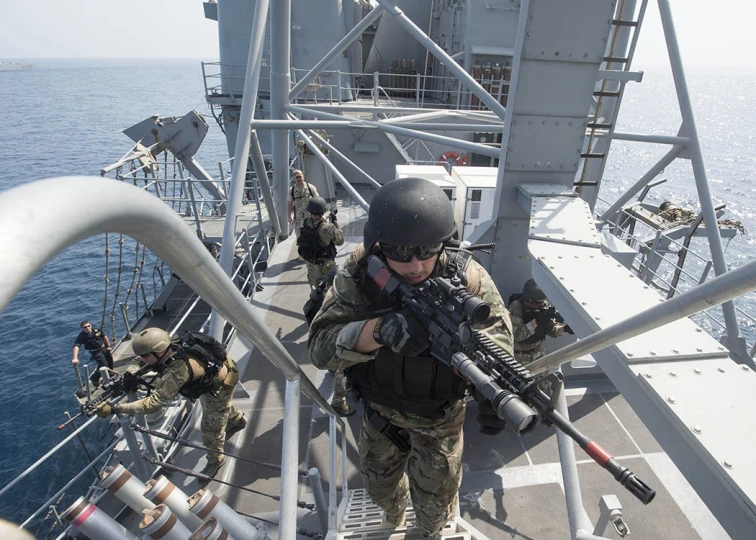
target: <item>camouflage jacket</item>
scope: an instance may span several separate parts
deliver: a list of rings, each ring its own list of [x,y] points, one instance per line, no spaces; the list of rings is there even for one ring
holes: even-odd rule
[[[513,300],[508,307],[514,332],[514,344],[515,350],[533,350],[539,347],[545,339],[545,337],[540,341],[533,343],[521,343],[534,335],[535,331],[527,324],[532,318],[524,315],[524,306],[520,300]],[[552,318],[551,320],[553,324],[546,334],[551,337],[560,337],[556,329],[557,321]],[[551,306],[546,302],[545,307]]]
[[[192,380],[192,374],[187,363],[180,358],[174,357],[168,363],[160,376],[160,380],[155,389],[149,396],[133,402],[120,404],[120,412],[124,414],[141,416],[155,412],[179,395],[181,388]],[[126,370],[133,371],[142,366],[134,363]],[[227,369],[231,361],[228,357],[224,363]],[[201,361],[195,360],[201,367]],[[218,384],[221,378],[216,376]],[[216,384],[215,378],[210,383]],[[195,375],[195,379],[201,378]]]
[[[361,353],[353,350],[359,336],[369,316],[367,312],[368,301],[355,279],[360,270],[357,263],[365,251],[361,245],[352,254],[343,269],[337,275],[333,285],[327,293],[321,309],[316,316],[311,325],[308,343],[310,358],[314,365],[321,369],[343,369],[356,364],[369,361],[376,357],[378,350],[368,353]],[[491,307],[491,313],[488,319],[474,327],[493,340],[509,354],[513,354],[513,333],[509,315],[499,294],[491,278],[482,266],[472,260],[467,269],[468,289],[471,294],[488,302]],[[446,264],[446,254],[442,253],[430,277],[436,277],[441,274]]]

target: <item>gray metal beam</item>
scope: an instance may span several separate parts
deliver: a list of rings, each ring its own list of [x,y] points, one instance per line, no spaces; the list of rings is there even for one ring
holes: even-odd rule
[[[344,187],[365,211],[369,210],[369,205],[364,199],[351,185],[348,180],[344,177],[330,160],[325,156],[317,145],[301,130],[296,130],[296,132],[309,148],[330,172],[339,179],[340,182]]]
[[[384,11],[383,7],[376,7],[364,18],[331,49],[291,90],[288,96],[290,100],[294,100],[305,87],[322,72],[322,70],[357,39],[361,37],[362,33],[372,24],[383,15]],[[337,90],[341,93],[341,87]]]
[[[233,166],[230,185],[228,192],[227,209],[224,224],[219,262],[222,269],[230,276],[233,270],[236,235],[236,226],[243,199],[249,153],[250,137],[250,126],[254,113],[258,94],[260,70],[262,61],[262,51],[269,4],[269,0],[258,0],[256,4],[250,40],[245,80],[239,120],[239,128],[236,139]],[[222,342],[225,322],[214,310],[211,316],[209,334]],[[269,213],[275,213],[275,206],[268,206]]]
[[[349,129],[374,127],[372,124],[365,124],[366,121],[345,119],[341,121],[295,120],[256,120],[252,122],[255,129],[283,130],[304,129]],[[408,123],[401,126],[407,129],[437,131],[443,131],[476,132],[480,131],[493,132],[501,132],[503,127],[499,126],[476,124],[432,123]],[[377,124],[394,126],[398,124],[378,120]]]
[[[487,106],[503,121],[506,114],[506,109],[449,55],[438,45],[432,40],[403,13],[391,0],[377,0],[377,2],[385,8],[388,14],[394,16],[399,24],[429,51],[437,59],[456,76]]]
[[[307,133],[322,145],[327,147],[330,151],[364,178],[372,185],[377,188],[381,188],[381,184],[374,179],[353,162],[346,157],[346,156],[317,133],[316,131],[311,130]]]
[[[275,206],[270,184],[269,184],[267,172],[261,147],[256,131],[252,130],[250,136],[250,151],[259,186],[261,190],[265,204],[268,210],[268,215],[275,233],[278,237],[282,235],[282,230],[278,213],[274,210]]]
[[[271,6],[270,29],[271,64],[270,73],[271,118],[281,120],[286,118],[285,106],[289,103],[290,71],[291,0],[275,0]],[[273,210],[278,213],[279,222],[283,225],[288,223],[287,207],[288,203],[289,169],[289,133],[285,131],[274,131],[271,135],[273,170],[273,187],[276,204]],[[281,237],[285,237],[289,234],[288,230],[281,230]]]
[[[362,120],[363,128],[375,128],[387,132],[437,143],[493,157],[499,157],[500,153],[499,149],[458,139],[413,130],[402,127],[396,126],[375,121]],[[342,116],[327,113],[320,111],[311,111],[303,110],[297,106],[291,105],[286,109],[292,112],[309,115],[331,120],[342,120]]]
[[[566,362],[605,348],[664,325],[756,290],[756,261],[732,270],[690,290],[658,304],[627,319],[583,338],[578,341],[545,356],[528,365],[528,369],[536,374],[559,366]]]
[[[608,135],[608,137],[614,140],[620,140],[636,142],[642,142],[662,144],[677,145],[687,146],[692,140],[688,137],[641,134],[617,132],[616,131]],[[595,137],[604,137],[604,135],[596,134]]]
[[[689,95],[669,2],[665,0],[659,0],[658,5],[680,108],[683,123],[684,133],[692,139],[689,145],[691,163],[705,224],[713,224],[706,230],[715,273],[720,276],[728,271],[718,227],[712,226],[717,223],[716,213],[709,188],[707,176],[691,102]],[[753,365],[745,341],[741,336],[734,302],[728,302],[721,306],[727,330],[726,346],[738,357],[739,362]]]

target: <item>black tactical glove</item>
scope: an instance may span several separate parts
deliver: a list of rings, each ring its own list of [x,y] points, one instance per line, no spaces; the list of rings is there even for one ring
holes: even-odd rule
[[[507,424],[503,419],[499,418],[494,410],[490,400],[484,398],[476,389],[474,396],[478,404],[477,420],[480,425],[480,433],[485,435],[494,436],[498,435],[505,430]]]
[[[569,325],[565,325],[564,329],[566,333],[573,335],[574,335],[574,332]]]
[[[123,375],[123,388],[125,392],[133,392],[137,390],[141,379],[131,372],[127,371]]]
[[[373,337],[376,342],[389,348],[396,353],[405,356],[417,356],[427,348],[430,344],[427,333],[420,323],[409,310],[393,312],[379,319],[374,329]]]

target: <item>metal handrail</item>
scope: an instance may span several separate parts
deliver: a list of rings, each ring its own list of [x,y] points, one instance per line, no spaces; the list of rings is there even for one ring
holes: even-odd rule
[[[756,260],[717,277],[693,289],[634,315],[626,319],[579,340],[539,359],[528,365],[528,369],[536,374],[559,366],[564,363],[634,337],[650,330],[696,313],[709,307],[719,305],[756,289]]]
[[[28,280],[59,252],[85,238],[107,232],[124,234],[140,242],[161,259],[244,337],[256,346],[263,355],[287,377],[287,385],[297,388],[297,398],[302,391],[344,429],[345,425],[291,355],[265,325],[262,320],[184,221],[161,201],[137,187],[117,182],[104,182],[102,178],[78,176],[43,180],[23,185],[0,193],[0,229],[14,233],[0,236],[0,310],[4,309]],[[292,485],[282,476],[282,505],[296,505],[296,474]],[[71,215],[68,209],[77,206],[89,207],[90,212]],[[299,424],[298,408],[289,408],[293,424]],[[19,223],[31,223],[34,227],[19,227]]]

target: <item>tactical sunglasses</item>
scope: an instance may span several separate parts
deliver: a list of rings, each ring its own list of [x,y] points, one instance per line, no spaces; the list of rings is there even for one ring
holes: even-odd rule
[[[386,257],[394,261],[402,263],[409,263],[414,256],[421,261],[429,259],[440,252],[443,247],[443,243],[431,246],[427,245],[423,246],[397,246],[381,244],[381,250]]]

